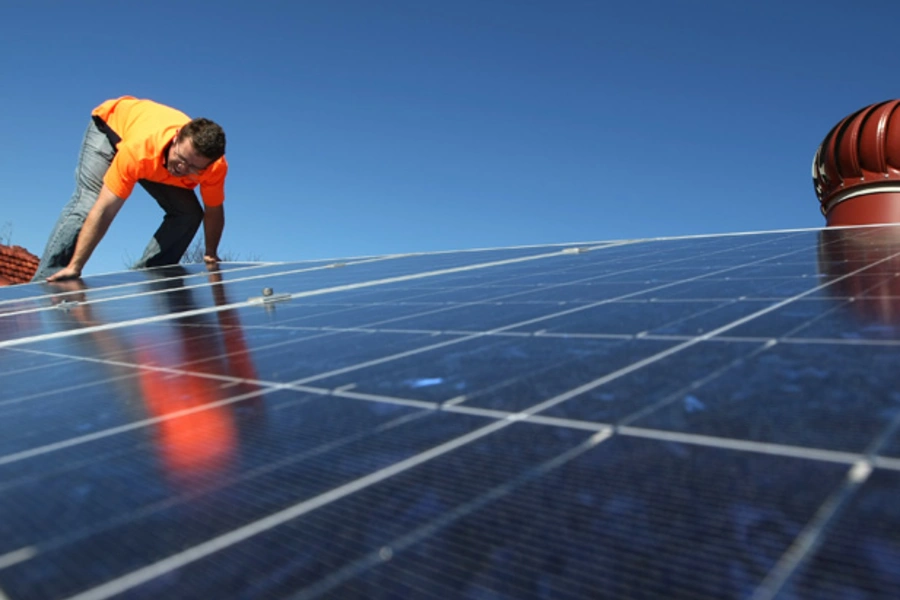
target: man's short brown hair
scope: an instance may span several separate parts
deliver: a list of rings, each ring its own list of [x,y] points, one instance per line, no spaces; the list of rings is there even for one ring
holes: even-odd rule
[[[191,140],[195,149],[202,155],[213,161],[217,160],[225,154],[225,147],[226,143],[224,131],[217,123],[205,118],[195,118],[181,128],[179,138],[187,138]]]

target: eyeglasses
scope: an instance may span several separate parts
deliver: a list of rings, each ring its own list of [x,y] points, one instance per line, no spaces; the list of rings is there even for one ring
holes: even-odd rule
[[[209,164],[201,167],[194,165],[179,152],[174,146],[172,151],[176,159],[182,166],[186,174],[198,174],[208,168]]]

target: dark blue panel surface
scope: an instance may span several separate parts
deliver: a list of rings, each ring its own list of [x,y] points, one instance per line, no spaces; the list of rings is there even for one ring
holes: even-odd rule
[[[518,424],[493,436],[435,460],[237,545],[211,561],[194,561],[167,577],[135,590],[139,597],[157,597],[180,593],[201,597],[217,597],[231,590],[248,597],[427,598],[747,598],[843,476],[840,466],[620,438],[592,447],[582,433]],[[802,473],[815,483],[803,485],[797,476]],[[253,577],[265,571],[278,573],[276,577]]]
[[[876,437],[886,432],[893,421],[900,416],[900,398],[897,394],[895,370],[900,363],[900,346],[889,347],[818,344],[778,344],[750,357],[745,361],[692,391],[693,402],[670,404],[634,422],[638,426],[740,439],[863,453]]]
[[[875,472],[846,502],[832,527],[823,533],[822,545],[818,548],[788,584],[782,598],[814,598],[824,600],[839,600],[847,598],[895,598],[900,585],[900,517],[896,508],[896,500],[900,494],[900,475],[896,472]]]
[[[718,379],[733,380],[736,370],[765,348],[764,344],[747,342],[740,343],[704,342],[670,354],[641,369],[623,375],[547,410],[544,414],[555,417],[612,424],[631,424],[638,418],[669,408],[676,413],[682,411],[688,414],[709,409],[698,390],[707,381]]]
[[[517,412],[588,383],[672,346],[674,342],[643,340],[566,339],[549,337],[514,337],[492,336],[474,338],[396,360],[389,365],[378,365],[318,380],[315,384],[331,387],[354,385],[354,391],[373,394],[439,402],[453,400],[472,406]]]
[[[628,335],[655,334],[697,336],[706,333],[750,315],[770,305],[768,301],[713,301],[633,301],[611,302],[574,311],[561,308],[554,312],[566,314],[514,328],[513,331],[543,331],[552,333]]]
[[[0,554],[29,544],[38,554],[13,567],[18,585],[7,592],[22,594],[33,588],[50,595],[70,594],[192,546],[316,496],[485,424],[475,417],[429,413],[426,426],[405,408],[324,398],[290,403],[281,398],[281,405],[233,406],[226,415],[207,412],[173,419],[127,442],[129,451],[106,456],[84,468],[53,472],[51,477],[26,479],[4,490],[4,512],[14,525],[0,544]],[[78,557],[118,548],[98,564],[76,568]],[[31,506],[29,500],[40,494],[45,498],[39,507]],[[29,524],[45,521],[38,537]],[[154,438],[155,444],[141,443]]]
[[[60,286],[19,286],[0,293],[0,598],[213,598],[545,598],[699,598],[892,597],[897,584],[896,486],[900,465],[898,369],[900,362],[900,238],[897,228],[858,228],[637,241],[569,252],[558,246],[399,256],[253,266],[231,265],[213,273],[198,265],[98,276]],[[282,301],[259,301],[267,287]]]

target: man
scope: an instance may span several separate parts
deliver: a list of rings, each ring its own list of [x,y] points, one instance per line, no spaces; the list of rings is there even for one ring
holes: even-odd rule
[[[136,183],[140,184],[165,211],[165,217],[135,267],[151,267],[178,263],[190,244],[202,220],[204,226],[206,263],[219,262],[217,250],[224,226],[224,182],[228,167],[225,157],[225,134],[221,127],[208,119],[191,119],[182,112],[155,102],[125,96],[104,102],[94,110],[85,135],[76,172],[76,189],[52,231],[33,281],[56,281],[77,278]],[[201,207],[194,189],[199,185],[205,209]]]

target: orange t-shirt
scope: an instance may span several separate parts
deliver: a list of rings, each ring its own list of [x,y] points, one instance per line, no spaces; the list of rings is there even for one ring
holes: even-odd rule
[[[117,196],[124,199],[130,195],[136,183],[141,179],[191,189],[199,185],[203,201],[206,206],[220,206],[224,201],[224,182],[228,168],[224,155],[198,174],[182,177],[173,176],[165,167],[164,152],[180,128],[190,121],[190,117],[180,111],[152,101],[126,96],[105,102],[93,110],[92,115],[100,118],[121,140],[117,145],[117,152],[104,178],[104,184]]]

